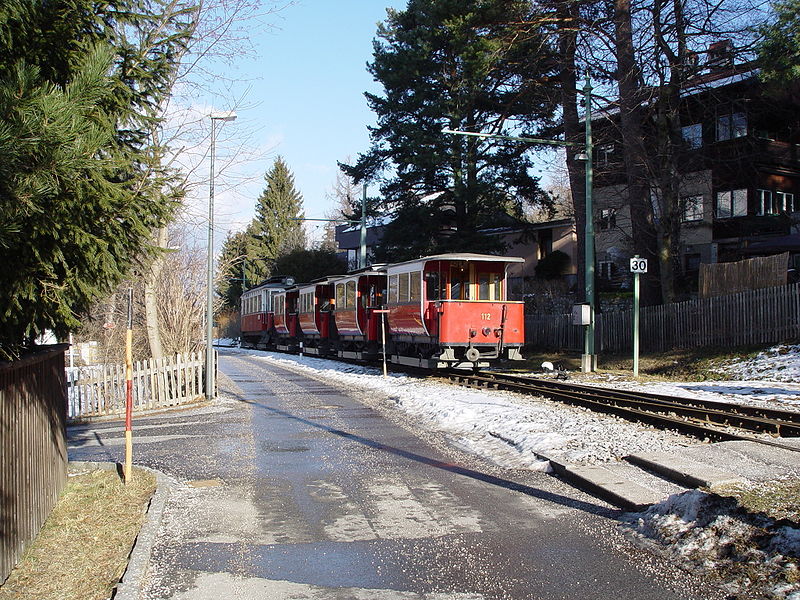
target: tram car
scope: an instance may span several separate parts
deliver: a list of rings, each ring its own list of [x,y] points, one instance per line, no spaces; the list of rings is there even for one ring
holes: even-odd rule
[[[385,352],[388,360],[394,363],[433,369],[450,368],[482,368],[500,360],[521,360],[520,349],[524,343],[524,314],[522,302],[508,300],[507,273],[510,264],[522,262],[523,258],[465,253],[436,255],[390,265],[375,265],[347,275],[329,277],[297,286],[281,285],[270,289],[270,302],[254,303],[252,299],[264,285],[243,294],[242,344],[246,346],[362,360],[376,360]],[[254,334],[253,327],[262,328],[271,323],[271,330]],[[254,306],[265,311],[263,315],[253,314]]]
[[[386,332],[380,330],[381,319],[387,279],[384,265],[375,265],[336,279],[334,283],[335,287],[335,322],[337,338],[334,344],[338,357],[351,359],[372,360],[378,358]]]
[[[524,308],[522,302],[508,301],[507,272],[509,264],[523,262],[523,258],[462,253],[431,256],[387,266],[388,289],[387,302],[390,339],[387,350],[392,362],[427,368],[484,368],[499,359],[522,360],[520,349],[524,343]]]
[[[334,283],[335,277],[327,277],[313,281],[309,284],[298,286],[298,308],[297,306],[299,328],[302,334],[302,350],[304,354],[322,356],[335,355],[336,350],[332,345],[337,338],[336,325],[334,321]]]
[[[241,343],[243,347],[265,349],[275,347],[277,340],[274,325],[274,313],[273,309],[274,299],[277,294],[294,285],[294,279],[290,277],[275,277],[269,279],[264,283],[248,290],[242,294],[240,306],[241,316]]]
[[[273,318],[276,343],[275,348],[280,351],[296,353],[301,349],[303,340],[299,320],[298,308],[299,298],[299,286],[293,286],[277,292],[274,297],[273,308],[274,313]]]

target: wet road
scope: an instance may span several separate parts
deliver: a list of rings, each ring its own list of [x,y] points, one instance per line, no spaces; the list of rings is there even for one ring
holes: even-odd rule
[[[211,408],[138,419],[135,424],[135,460],[180,480],[168,503],[151,564],[144,597],[189,600],[217,598],[322,599],[615,599],[713,598],[717,594],[632,545],[617,526],[614,510],[543,473],[501,470],[443,444],[439,438],[419,431],[394,410],[377,410],[379,399],[359,401],[342,391],[243,354],[228,352],[221,357],[220,392],[228,399]],[[70,429],[70,459],[118,461],[123,450],[120,425],[109,423]]]

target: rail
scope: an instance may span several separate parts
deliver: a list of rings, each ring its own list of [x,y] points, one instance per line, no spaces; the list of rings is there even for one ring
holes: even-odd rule
[[[685,398],[582,385],[553,380],[496,373],[466,374],[453,372],[446,376],[453,382],[471,387],[500,389],[537,395],[607,413],[612,413],[629,420],[645,422],[665,428],[676,429],[703,439],[756,441],[760,443],[800,451],[800,447],[784,444],[773,439],[742,434],[748,432],[767,434],[773,438],[800,436],[800,412],[765,408],[746,405]]]

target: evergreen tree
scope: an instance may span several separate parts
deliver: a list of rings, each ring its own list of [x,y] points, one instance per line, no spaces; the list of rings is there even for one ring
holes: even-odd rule
[[[223,299],[223,308],[237,308],[242,292],[260,282],[251,280],[248,276],[247,245],[248,237],[247,232],[238,232],[233,234],[229,233],[223,245],[219,262],[220,270],[218,295]]]
[[[784,0],[773,4],[774,13],[771,20],[760,28],[763,38],[759,46],[759,57],[762,64],[762,78],[766,81],[780,84],[797,83],[800,79],[800,2],[796,0]]]
[[[383,258],[400,259],[438,250],[487,250],[497,242],[476,233],[480,228],[492,225],[499,214],[522,215],[522,204],[548,203],[531,171],[530,145],[499,139],[485,140],[442,133],[442,128],[499,134],[535,136],[540,127],[551,124],[555,104],[549,79],[555,68],[552,53],[527,0],[410,0],[405,11],[389,10],[387,21],[380,26],[369,71],[384,88],[384,96],[365,94],[379,124],[371,129],[372,147],[352,165],[341,165],[345,173],[359,181],[373,180],[389,169],[395,169],[382,185],[383,200],[379,210],[398,210],[394,223],[388,227]],[[441,235],[456,228],[458,235]]]
[[[164,224],[176,206],[177,192],[171,188],[170,173],[160,167],[161,149],[150,144],[150,134],[157,125],[159,108],[169,94],[177,59],[191,30],[191,13],[167,11],[155,0],[117,0],[109,3],[80,0],[28,1],[3,3],[0,12],[0,166],[0,261],[15,268],[0,271],[0,353],[10,354],[44,330],[51,329],[62,336],[80,323],[78,319],[95,301],[123,279],[147,245],[153,229]]]
[[[282,158],[278,156],[269,172],[265,175],[266,187],[258,199],[254,218],[248,229],[247,257],[252,266],[256,279],[260,281],[270,276],[276,261],[283,255],[305,247],[305,233],[303,227],[302,195],[295,189],[293,175]]]
[[[334,250],[324,248],[308,249],[298,249],[283,255],[276,262],[274,268],[274,274],[294,277],[297,282],[309,282],[325,276],[343,274],[347,272],[347,264],[337,256]]]

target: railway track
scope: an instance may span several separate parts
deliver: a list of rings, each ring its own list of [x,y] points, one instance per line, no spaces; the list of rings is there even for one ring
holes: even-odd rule
[[[451,372],[445,376],[452,382],[470,387],[500,389],[541,396],[563,402],[617,415],[630,420],[644,422],[664,428],[677,430],[704,439],[718,441],[747,440],[800,452],[800,445],[795,446],[780,442],[778,438],[800,438],[800,412],[773,409],[705,400],[692,399],[583,385],[554,380],[517,376],[499,373],[486,373],[470,374]],[[747,435],[743,432],[766,434],[771,437]]]

